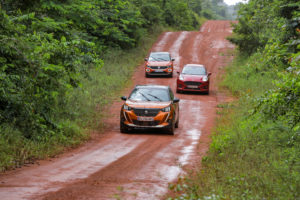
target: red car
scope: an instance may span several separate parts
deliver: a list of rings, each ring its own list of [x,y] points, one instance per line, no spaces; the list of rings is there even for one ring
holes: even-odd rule
[[[173,62],[175,59],[171,57],[170,53],[166,52],[151,52],[149,56],[149,58],[145,58],[145,76],[148,77],[151,75],[165,75],[169,77],[173,77]]]
[[[198,92],[202,92],[208,94],[209,94],[209,85],[211,72],[208,73],[204,65],[198,64],[186,64],[183,68],[181,73],[177,72],[178,74],[176,92],[179,93],[185,91]]]

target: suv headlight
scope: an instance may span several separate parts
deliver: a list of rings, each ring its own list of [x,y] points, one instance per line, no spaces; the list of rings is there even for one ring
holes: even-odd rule
[[[127,105],[125,105],[124,104],[123,109],[129,111],[133,109]]]
[[[208,77],[206,76],[204,77],[203,77],[202,81],[206,82],[207,80],[208,82]]]
[[[165,112],[170,112],[171,109],[169,105],[168,107],[163,108],[162,111]]]

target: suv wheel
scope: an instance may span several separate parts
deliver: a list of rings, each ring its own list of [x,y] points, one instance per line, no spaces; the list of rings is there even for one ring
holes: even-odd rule
[[[179,115],[178,118],[175,124],[175,128],[178,128],[179,126]]]
[[[175,127],[175,123],[172,122],[172,123],[168,129],[167,130],[168,134],[170,135],[174,135]]]
[[[124,121],[122,118],[120,121],[120,132],[123,133],[129,133],[129,131],[128,127],[126,127],[125,123],[124,125]]]

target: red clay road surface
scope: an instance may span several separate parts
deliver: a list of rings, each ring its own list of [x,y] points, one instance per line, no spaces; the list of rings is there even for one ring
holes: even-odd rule
[[[188,94],[175,94],[180,100],[180,122],[174,136],[167,135],[159,131],[140,131],[130,134],[120,134],[119,129],[119,114],[122,100],[115,102],[109,109],[110,120],[106,122],[107,126],[105,133],[101,138],[94,139],[81,147],[66,153],[50,161],[41,161],[39,165],[29,166],[0,175],[0,200],[37,199],[57,200],[78,199],[95,199],[99,200],[106,199],[160,199],[168,192],[168,183],[174,181],[184,173],[184,169],[203,156],[208,149],[211,133],[216,117],[217,104],[226,101],[226,95],[218,91],[216,84],[218,74],[222,73],[223,68],[232,58],[229,53],[235,47],[224,39],[232,33],[230,21],[207,21],[198,32],[166,32],[161,35],[150,51],[169,51],[175,59],[175,70],[180,70],[184,64],[193,63],[204,64],[212,74],[210,90],[210,95]],[[144,78],[143,66],[139,66],[132,78],[135,84],[156,84],[169,85],[175,93],[176,73],[173,78]],[[132,88],[127,88],[123,94],[127,96]]]

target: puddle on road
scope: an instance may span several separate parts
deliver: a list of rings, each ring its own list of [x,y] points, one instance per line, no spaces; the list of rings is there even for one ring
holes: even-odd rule
[[[161,199],[164,194],[168,191],[168,185],[162,184],[160,182],[152,183],[141,182],[137,181],[137,182],[129,184],[126,184],[123,188],[122,186],[122,191],[117,192],[112,196],[117,197],[120,199],[133,200],[140,200],[138,199],[145,200],[150,200]],[[111,198],[114,199],[118,199],[116,198]]]
[[[186,146],[185,145],[181,151],[181,154],[183,155],[179,156],[178,162],[179,160],[180,165],[184,166],[184,165],[188,164],[189,158],[194,152],[194,150],[201,136],[201,131],[197,129],[193,129],[188,131],[187,130],[186,136],[187,134],[192,141],[190,145]]]
[[[211,47],[214,48],[218,49],[225,48],[234,48],[234,45],[229,42],[230,41],[224,40],[216,40],[212,42]]]

